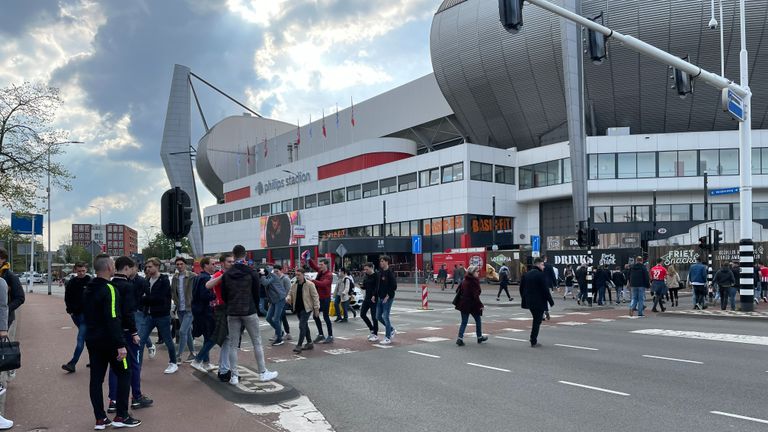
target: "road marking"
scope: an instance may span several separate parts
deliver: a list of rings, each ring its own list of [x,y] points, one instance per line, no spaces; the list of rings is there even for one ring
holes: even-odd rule
[[[567,312],[569,313],[565,313],[565,315],[590,315],[590,313],[588,312]]]
[[[612,319],[600,318],[593,318],[589,320],[591,321],[600,322],[604,322],[604,323],[608,322],[612,322],[616,320]]]
[[[530,321],[534,318],[530,317],[516,317],[514,318],[510,318],[510,320],[517,321]]]
[[[555,344],[553,345],[563,347],[570,348],[584,350],[593,351],[597,351],[600,349],[587,347],[570,345],[562,344]]]
[[[297,399],[270,405],[248,404],[236,404],[234,405],[256,416],[259,420],[259,422],[271,430],[288,430],[300,432],[314,431],[315,432],[334,432],[333,428],[327,421],[323,415],[306,396],[302,396]]]
[[[768,337],[762,336],[743,335],[735,334],[711,333],[691,331],[684,331],[657,329],[642,329],[629,332],[631,333],[647,335],[673,337],[704,340],[738,343],[760,345],[768,346]]]
[[[416,339],[420,341],[432,343],[433,342],[438,342],[447,341],[451,339],[440,337],[424,337],[426,338],[422,338]]]
[[[500,330],[502,331],[513,332],[521,332],[526,331],[522,329],[510,328],[504,328]]]
[[[341,336],[335,336],[335,339],[344,340],[350,340],[350,338]]]
[[[421,330],[430,331],[441,330],[441,328],[437,327],[423,327],[419,329]]]
[[[365,330],[370,331],[370,329],[366,327],[367,328],[358,328],[354,330],[356,331],[361,331]]]
[[[324,350],[325,353],[333,355],[349,354],[350,353],[356,352],[356,351],[348,349],[349,348],[342,348],[338,349]]]
[[[710,411],[710,413],[723,416],[735,418],[745,420],[751,421],[759,423],[768,424],[768,420],[766,420],[750,417],[734,414],[724,412],[716,411]]]
[[[559,383],[572,386],[588,389],[599,391],[607,393],[614,394],[622,396],[630,396],[630,394],[616,391],[602,388],[575,383],[566,381],[558,381]]]
[[[515,338],[502,336],[493,336],[496,338],[504,340],[508,340],[522,342],[529,342],[528,340]]]
[[[696,361],[690,360],[680,359],[665,357],[649,355],[642,355],[643,357],[648,358],[666,360],[678,362],[697,364],[703,364],[703,362]]]
[[[442,357],[435,355],[430,354],[414,351],[408,351],[408,352],[413,354],[422,356],[432,358],[440,359]]]
[[[377,344],[373,344],[374,347],[385,349],[392,348],[392,345],[382,345],[379,343]]]
[[[564,322],[560,322],[556,323],[556,324],[568,326],[577,326],[584,325],[587,323],[581,322],[570,321],[566,321]]]
[[[467,363],[467,365],[475,366],[476,367],[488,369],[503,372],[507,372],[507,373],[511,372],[510,370],[489,366],[473,363]]]

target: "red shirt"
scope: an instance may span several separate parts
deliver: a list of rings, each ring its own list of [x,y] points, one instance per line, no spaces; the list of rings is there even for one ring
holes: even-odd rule
[[[768,282],[768,267],[761,267],[759,271],[760,271],[761,282]]]
[[[667,271],[665,267],[660,264],[657,265],[651,268],[650,272],[651,280],[654,281],[664,281],[667,275]]]
[[[219,280],[213,288],[214,293],[216,297],[215,304],[212,306],[217,306],[225,304],[222,298],[221,287],[221,280]],[[215,279],[221,276],[224,272],[223,270],[218,270],[211,278]]]

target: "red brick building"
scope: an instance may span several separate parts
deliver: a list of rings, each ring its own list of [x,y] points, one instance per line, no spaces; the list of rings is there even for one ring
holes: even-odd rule
[[[72,244],[87,247],[91,241],[97,241],[102,247],[105,252],[112,256],[130,255],[138,252],[138,236],[137,231],[125,225],[109,223],[101,227],[97,225],[85,224],[72,224]]]

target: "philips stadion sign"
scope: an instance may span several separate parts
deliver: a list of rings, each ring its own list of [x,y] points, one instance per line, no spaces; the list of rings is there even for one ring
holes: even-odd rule
[[[256,194],[260,195],[279,190],[287,186],[297,185],[311,181],[311,175],[307,172],[299,172],[295,175],[290,175],[284,178],[278,178],[263,182],[259,182],[253,187]]]

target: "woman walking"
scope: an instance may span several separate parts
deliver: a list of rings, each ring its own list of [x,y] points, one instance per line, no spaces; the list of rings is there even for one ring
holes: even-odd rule
[[[681,280],[679,275],[673,263],[667,268],[667,275],[665,278],[665,283],[668,289],[669,293],[669,298],[672,306],[674,307],[679,305],[678,298],[678,292],[681,287]]]
[[[565,287],[565,291],[563,296],[563,300],[566,300],[566,298],[570,293],[572,299],[576,299],[573,293],[573,286],[575,275],[571,265],[567,265],[564,271]]]
[[[502,266],[499,271],[499,284],[500,286],[497,295],[496,301],[500,301],[500,296],[503,290],[507,295],[509,301],[512,301],[513,299],[510,294],[508,288],[510,278],[509,275],[509,270],[507,266]]]
[[[313,345],[308,324],[310,313],[318,319],[320,307],[319,296],[315,286],[311,281],[305,279],[304,269],[296,268],[296,280],[292,285],[285,302],[290,305],[299,319],[299,338],[296,346],[293,351],[298,354],[305,350],[309,350],[313,349]],[[306,340],[306,344],[302,346],[303,340]]]
[[[480,299],[481,290],[479,280],[479,266],[470,266],[463,280],[458,289],[460,292],[459,304],[455,307],[461,312],[461,322],[456,343],[459,346],[464,346],[463,338],[470,314],[475,322],[477,338],[477,342],[480,343],[487,341],[488,337],[482,335],[482,328],[481,317],[484,306]]]

